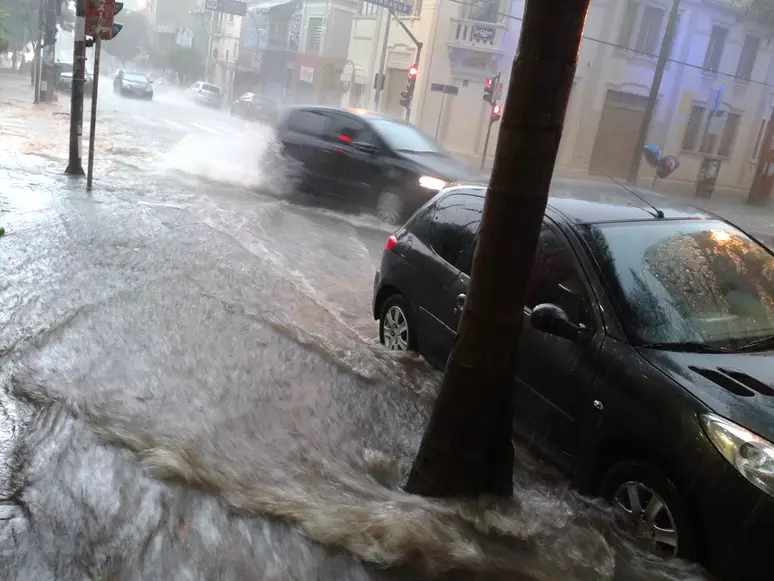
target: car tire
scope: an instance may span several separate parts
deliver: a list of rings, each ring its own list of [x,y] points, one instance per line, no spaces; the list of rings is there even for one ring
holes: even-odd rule
[[[409,304],[401,294],[393,294],[384,301],[381,309],[379,323],[379,340],[388,350],[397,351],[417,351],[416,332]],[[405,329],[401,330],[404,325]]]
[[[653,464],[642,461],[623,461],[614,465],[604,477],[600,490],[600,496],[612,504],[618,523],[624,520],[622,529],[643,550],[665,557],[674,556],[695,561],[698,551],[698,543],[694,524],[686,504],[674,482],[661,470]],[[669,555],[671,545],[655,541],[659,528],[662,532],[661,538],[665,539],[674,536],[676,543],[673,553]],[[652,501],[657,507],[659,499],[665,507],[654,514],[652,519],[647,514]],[[632,507],[631,497],[632,487],[639,500],[633,511],[628,510]],[[670,522],[675,535],[664,534]]]
[[[376,209],[377,216],[386,223],[393,225],[400,225],[403,221],[405,210],[405,202],[399,195],[389,191],[381,192],[381,194],[378,199]]]

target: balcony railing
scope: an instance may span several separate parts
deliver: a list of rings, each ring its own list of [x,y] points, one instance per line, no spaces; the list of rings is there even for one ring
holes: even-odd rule
[[[489,52],[499,52],[502,48],[507,25],[503,24],[492,23],[460,18],[452,18],[449,38],[447,42],[449,46]]]

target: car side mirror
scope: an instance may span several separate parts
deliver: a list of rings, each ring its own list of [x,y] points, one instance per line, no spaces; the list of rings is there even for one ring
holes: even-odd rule
[[[575,342],[579,341],[585,337],[587,333],[587,328],[583,325],[572,321],[565,311],[560,307],[556,305],[548,303],[535,305],[530,316],[530,322],[533,328],[539,331]]]
[[[378,153],[379,149],[376,145],[366,142],[355,142],[352,146],[364,153],[371,155]]]

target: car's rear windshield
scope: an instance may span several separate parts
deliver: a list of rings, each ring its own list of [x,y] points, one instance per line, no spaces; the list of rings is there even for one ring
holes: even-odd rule
[[[600,266],[607,289],[632,341],[637,344],[699,343],[714,347],[735,347],[774,334],[774,256],[765,248],[739,230],[720,220],[653,220],[655,221],[598,224],[581,227],[584,238]]]
[[[217,86],[206,84],[202,84],[201,88],[205,91],[217,94],[220,94],[220,90]]]
[[[146,83],[148,80],[146,76],[140,73],[124,73],[124,79],[128,81],[141,82]]]

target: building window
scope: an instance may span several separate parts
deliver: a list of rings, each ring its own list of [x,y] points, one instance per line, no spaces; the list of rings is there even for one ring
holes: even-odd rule
[[[728,113],[721,136],[717,152],[717,155],[723,157],[731,157],[731,150],[735,140],[741,118],[741,115],[737,113]]]
[[[682,145],[683,151],[697,151],[698,145],[698,152],[707,155],[716,155],[720,157],[730,157],[741,119],[741,113],[717,111],[713,115],[707,112],[705,106],[694,104],[688,122]]]
[[[682,149],[686,151],[694,151],[697,146],[697,141],[704,114],[705,108],[700,105],[693,105],[686,129],[682,145]]]
[[[375,4],[361,0],[359,8],[359,14],[363,16],[376,16],[379,7]]]
[[[753,35],[746,35],[736,73],[737,78],[750,81],[759,49],[760,43],[760,38]]]
[[[715,25],[712,30],[709,41],[703,67],[706,71],[716,72],[719,70],[728,32],[728,28]]]
[[[234,20],[234,16],[233,14],[229,14],[229,20],[228,20],[230,24],[232,24]]]
[[[308,23],[306,45],[306,52],[312,54],[320,54],[323,20],[320,16],[313,18],[309,18]]]
[[[423,2],[423,0],[414,0],[413,7],[414,8],[413,13],[414,16],[419,17],[421,14]]]
[[[628,1],[619,39],[619,45],[631,50],[649,55],[654,55],[658,52],[663,35],[666,18],[666,11],[664,7],[635,0]]]

